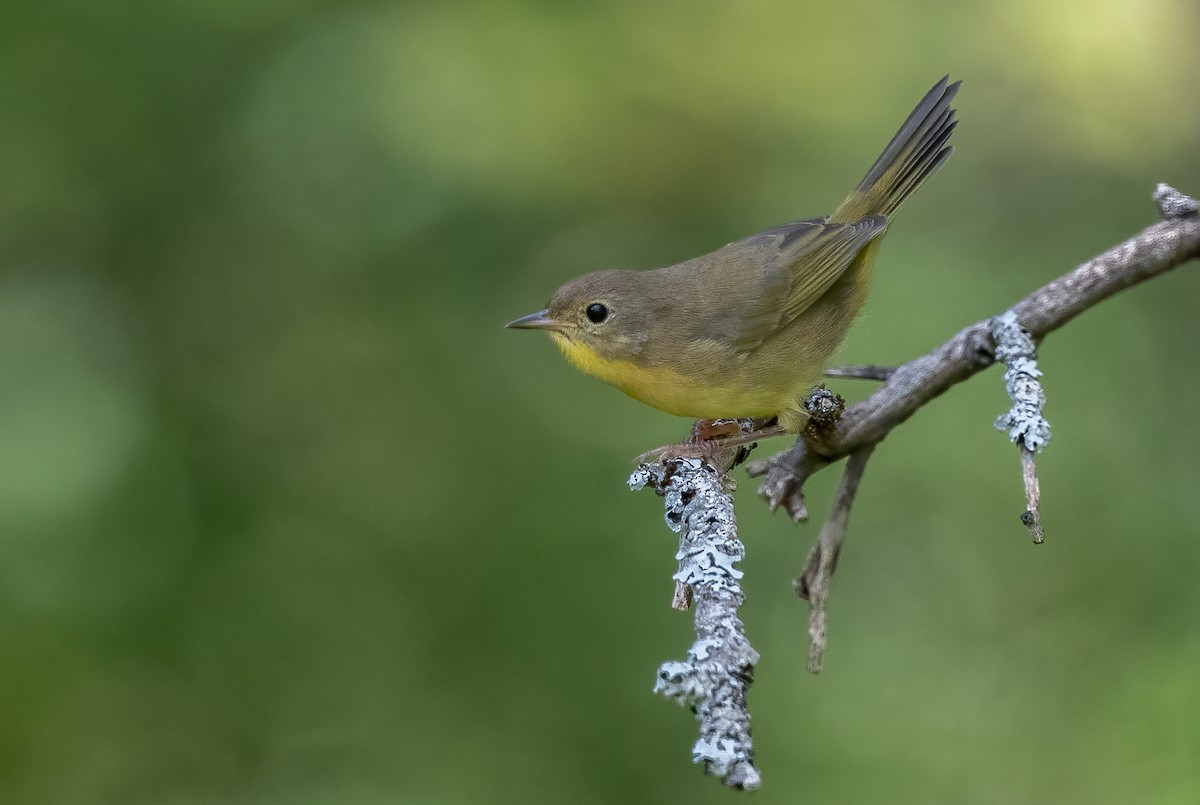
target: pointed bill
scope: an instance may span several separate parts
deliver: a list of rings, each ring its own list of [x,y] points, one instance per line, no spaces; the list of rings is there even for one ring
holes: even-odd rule
[[[561,321],[550,317],[548,310],[542,310],[514,320],[506,324],[506,328],[521,329],[535,329],[557,331],[564,331],[567,325]]]

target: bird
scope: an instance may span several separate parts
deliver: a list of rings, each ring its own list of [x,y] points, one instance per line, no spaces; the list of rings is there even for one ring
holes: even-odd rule
[[[949,140],[958,123],[952,104],[962,82],[938,81],[919,102],[853,191],[828,215],[786,223],[730,243],[714,251],[674,265],[647,270],[607,269],[578,276],[557,288],[545,308],[507,323],[508,328],[546,331],[569,362],[578,369],[663,412],[705,421],[753,419],[765,422],[776,433],[800,432],[808,418],[803,402],[807,392],[820,382],[830,359],[865,302],[877,252],[897,210],[954,152]]]

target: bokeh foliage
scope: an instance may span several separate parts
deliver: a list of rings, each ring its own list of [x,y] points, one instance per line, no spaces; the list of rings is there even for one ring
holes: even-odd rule
[[[732,796],[687,763],[694,723],[649,693],[656,665],[685,651],[690,623],[668,609],[674,546],[655,500],[623,491],[630,456],[683,435],[686,426],[571,372],[543,339],[499,329],[577,272],[670,264],[781,221],[827,212],[856,181],[925,88],[946,71],[964,79],[954,160],[906,208],[883,250],[869,307],[840,354],[847,362],[900,362],[1149,223],[1155,181],[1200,194],[1200,7],[1190,0],[790,3],[393,3],[9,0],[0,32],[0,732],[0,801],[16,803],[563,803],[717,801]],[[1041,465],[1049,542],[1035,550],[1017,521],[1021,499],[1017,455],[989,425],[1006,404],[997,372],[952,391],[887,440],[869,467],[834,590],[825,675],[804,674],[806,612],[787,587],[816,531],[770,517],[743,482],[749,633],[763,656],[751,702],[767,802],[1195,802],[1200,795],[1200,432],[1194,414],[1200,280],[1193,265],[1106,303],[1048,340],[1042,355],[1055,438]],[[822,513],[835,478],[814,480],[809,506]]]

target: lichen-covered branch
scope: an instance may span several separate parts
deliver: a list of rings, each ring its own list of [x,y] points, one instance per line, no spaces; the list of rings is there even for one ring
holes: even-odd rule
[[[682,608],[694,601],[696,639],[684,661],[665,662],[659,669],[655,690],[683,706],[693,707],[700,723],[700,736],[693,749],[693,759],[732,788],[753,789],[761,785],[761,776],[754,764],[746,697],[759,656],[747,639],[738,611],[745,598],[739,582],[742,574],[735,565],[744,555],[744,544],[738,539],[734,509],[725,474],[737,459],[725,450],[727,460],[710,463],[711,458],[674,457],[657,464],[642,464],[629,480],[631,489],[651,488],[664,497],[667,524],[680,534],[679,563],[673,607]]]
[[[1021,443],[1035,453],[1040,452],[1050,440],[1051,432],[1049,423],[1042,414],[1046,398],[1039,379],[1042,373],[1037,366],[1035,345],[1029,334],[1021,326],[1015,313],[1008,311],[992,320],[991,332],[996,345],[995,358],[1007,367],[1004,378],[1006,389],[1013,405],[1008,412],[1000,416],[996,423],[996,428],[1007,433],[1013,443]]]
[[[991,324],[991,333],[996,344],[995,358],[1006,366],[1004,379],[1007,392],[1013,404],[1008,412],[1000,416],[996,423],[996,428],[1007,433],[1010,440],[1019,446],[1022,464],[1022,474],[1026,495],[1026,509],[1021,518],[1022,522],[1030,531],[1036,545],[1044,542],[1045,535],[1040,513],[1040,489],[1036,473],[1035,454],[1044,449],[1051,436],[1050,423],[1041,415],[1047,398],[1039,380],[1042,374],[1037,366],[1035,345],[1028,332],[1022,328],[1014,312],[1008,311],[994,319]]]

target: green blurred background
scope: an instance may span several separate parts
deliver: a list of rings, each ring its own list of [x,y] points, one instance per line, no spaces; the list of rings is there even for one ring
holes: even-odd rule
[[[676,544],[653,497],[624,490],[632,455],[684,435],[688,426],[571,371],[544,337],[502,330],[504,321],[538,308],[562,280],[597,267],[667,265],[779,222],[828,212],[857,181],[918,98],[944,72],[963,79],[956,157],[905,209],[882,252],[870,304],[839,356],[845,362],[903,362],[1155,220],[1150,194],[1158,180],[1200,194],[1200,7],[1192,0],[1037,2],[463,3],[9,0],[0,37],[0,798],[3,803],[491,803],[724,802],[735,796],[690,764],[693,718],[650,693],[658,663],[684,655],[691,620],[668,609]],[[1055,438],[1041,465],[1048,543],[1035,549],[1017,520],[1022,504],[1017,453],[990,425],[1007,404],[997,370],[937,400],[886,441],[869,467],[833,593],[825,675],[806,675],[806,608],[789,589],[817,529],[769,516],[747,481],[739,492],[749,633],[762,658],[751,700],[765,803],[1193,803],[1200,800],[1200,428],[1196,420],[1199,275],[1194,264],[1111,300],[1047,340],[1042,355]],[[815,516],[825,512],[837,476],[826,472],[809,487]]]

